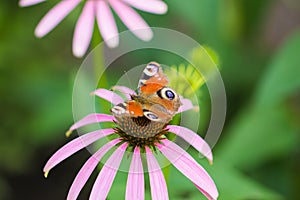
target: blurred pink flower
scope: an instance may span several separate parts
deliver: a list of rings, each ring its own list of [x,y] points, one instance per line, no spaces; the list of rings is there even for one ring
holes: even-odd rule
[[[129,159],[129,156],[123,156],[128,147],[134,148],[129,169],[126,187],[126,200],[143,200],[145,196],[144,170],[143,169],[142,154],[145,153],[150,182],[151,194],[153,200],[169,200],[168,191],[164,176],[158,163],[154,155],[160,153],[166,157],[179,171],[193,182],[198,190],[204,194],[209,199],[217,199],[218,192],[214,182],[205,170],[184,150],[172,141],[166,138],[165,133],[170,132],[175,134],[189,143],[202,154],[211,162],[213,158],[210,147],[202,138],[192,131],[184,127],[172,125],[167,125],[162,131],[149,140],[132,136],[117,128],[111,128],[94,131],[83,135],[73,140],[61,148],[49,159],[44,168],[44,172],[46,177],[51,169],[65,159],[94,142],[109,135],[119,136],[104,145],[89,158],[78,173],[72,184],[67,197],[68,200],[75,200],[86,183],[88,179],[104,155],[114,147],[115,150],[105,163],[100,172],[95,182],[90,195],[90,200],[105,200],[113,183],[116,174],[119,169],[122,159]],[[118,120],[114,116],[94,113],[87,116],[71,126],[67,134],[68,135],[74,130],[89,124],[103,122],[110,122],[118,124]],[[124,102],[121,96],[111,91],[104,89],[99,89],[92,93],[110,102],[115,105]],[[114,90],[121,92],[128,99],[131,93],[135,95],[134,91],[123,86],[115,86]],[[180,113],[195,107],[185,99],[181,102],[185,103],[180,109]]]
[[[118,46],[119,42],[118,31],[110,6],[113,9],[127,27],[139,38],[145,41],[148,41],[152,38],[153,34],[149,26],[135,10],[130,7],[132,7],[147,12],[155,14],[163,14],[167,12],[167,5],[161,0],[86,0],[81,14],[77,22],[74,33],[73,42],[73,54],[78,57],[82,57],[87,50],[92,37],[94,27],[95,19],[97,20],[99,29],[104,40],[108,46],[112,48]],[[42,37],[49,33],[53,29],[77,6],[84,0],[62,0],[46,14],[36,27],[35,34],[38,37]],[[46,0],[19,0],[19,6],[30,6],[44,1]]]

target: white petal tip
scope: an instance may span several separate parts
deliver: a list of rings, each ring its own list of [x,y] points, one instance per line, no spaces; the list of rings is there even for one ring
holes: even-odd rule
[[[119,39],[109,39],[105,41],[108,47],[110,48],[114,48],[118,46],[119,44]]]
[[[22,1],[21,1],[17,4],[21,7],[25,7],[30,5],[25,5],[27,4]]]
[[[44,177],[47,178],[48,177],[49,171],[45,171],[44,173]]]
[[[161,5],[159,8],[159,14],[166,14],[168,10],[168,8],[167,3],[166,5],[163,1]]]
[[[18,5],[21,7],[28,7],[32,5],[32,4],[29,3],[25,1],[20,1]]]
[[[84,56],[85,52],[83,49],[75,48],[73,48],[73,55],[78,58],[80,58]]]
[[[40,29],[38,27],[36,28],[34,33],[37,38],[41,38],[45,36],[47,34],[45,33]]]
[[[32,6],[33,5],[38,4],[45,1],[46,0],[20,0],[19,2],[19,6],[24,7]]]
[[[72,134],[72,130],[71,129],[69,130],[65,133],[65,135],[67,138]]]
[[[147,42],[151,40],[153,36],[153,32],[150,30],[146,30],[141,32],[138,34],[138,37],[144,41],[148,41]]]
[[[150,27],[146,28],[140,29],[131,29],[131,32],[137,37],[142,40],[147,42],[151,40],[153,37],[153,33]]]

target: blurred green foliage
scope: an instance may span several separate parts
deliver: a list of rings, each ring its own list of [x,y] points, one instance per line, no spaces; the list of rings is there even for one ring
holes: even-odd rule
[[[299,139],[300,109],[300,55],[300,43],[299,20],[300,6],[298,0],[250,0],[192,0],[184,2],[179,0],[166,0],[169,6],[168,15],[162,16],[139,12],[151,25],[174,29],[189,35],[201,43],[217,52],[228,97],[228,113],[224,131],[218,143],[213,149],[215,158],[213,166],[209,166],[205,159],[199,160],[210,173],[217,184],[220,194],[220,199],[230,200],[249,199],[297,199],[300,186],[300,143]],[[71,44],[74,25],[81,8],[78,8],[52,32],[43,39],[34,38],[33,32],[37,23],[56,1],[50,1],[33,7],[19,8],[16,0],[0,2],[0,93],[1,110],[0,145],[0,199],[48,199],[59,199],[63,199],[84,158],[75,158],[58,167],[56,177],[47,181],[42,178],[42,167],[49,155],[68,140],[64,138],[64,133],[72,122],[72,88],[75,74],[82,61],[73,57],[71,53]],[[169,180],[169,191],[171,199],[199,199],[203,198],[194,185],[175,169],[171,168]],[[129,59],[123,58],[118,62],[114,63],[116,72],[123,74],[121,66],[125,61],[129,67],[135,63],[153,60],[178,66],[181,62],[168,55],[144,51]],[[118,199],[120,191],[125,191],[126,176],[120,172],[110,193],[110,199]],[[209,95],[204,92],[199,99],[204,110],[210,107]],[[205,123],[209,120],[209,114],[206,110],[202,116]],[[287,28],[282,28],[283,24],[292,21],[292,25]],[[125,30],[124,25],[118,20],[120,30]],[[84,191],[81,197],[85,199],[89,191]],[[274,23],[279,14],[281,22]],[[197,155],[191,148],[191,152],[198,159]],[[206,125],[200,124],[204,131]],[[88,157],[87,153],[82,157]]]

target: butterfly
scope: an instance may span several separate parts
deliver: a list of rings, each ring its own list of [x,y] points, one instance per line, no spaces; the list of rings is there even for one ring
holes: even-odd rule
[[[151,137],[162,131],[165,126],[170,122],[182,104],[179,96],[174,90],[167,86],[169,82],[160,65],[155,62],[150,62],[144,69],[138,84],[137,90],[138,94],[131,94],[131,100],[129,100],[114,106],[111,110],[111,112],[117,120],[117,124],[119,125],[121,130],[136,137]]]

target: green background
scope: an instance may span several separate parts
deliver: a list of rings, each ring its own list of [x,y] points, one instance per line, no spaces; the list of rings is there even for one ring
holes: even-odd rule
[[[214,165],[210,167],[205,159],[199,161],[205,167],[216,182],[220,195],[219,199],[231,200],[256,199],[299,199],[300,179],[300,143],[299,138],[300,116],[300,3],[296,0],[167,0],[169,9],[167,14],[162,16],[139,12],[150,25],[178,30],[192,37],[200,43],[213,49],[219,56],[221,72],[226,88],[228,102],[226,123],[220,139],[214,149]],[[52,32],[42,39],[37,39],[33,34],[34,29],[41,18],[57,1],[52,1],[26,8],[19,8],[17,0],[0,2],[0,102],[1,108],[0,123],[0,199],[65,199],[70,185],[81,165],[90,154],[86,151],[82,151],[55,168],[46,180],[43,176],[42,167],[53,152],[68,141],[63,134],[73,122],[72,115],[72,89],[75,76],[82,60],[73,57],[71,49],[73,29],[81,9],[80,6],[73,12]],[[198,199],[203,197],[188,180],[172,167],[168,182],[170,199]],[[118,195],[125,190],[126,175],[118,174],[108,199],[119,199]],[[169,60],[168,56],[157,59],[150,53],[145,52],[138,56],[137,60],[155,60],[176,65],[180,64]],[[79,198],[87,200],[93,181],[89,181]],[[118,18],[119,31],[127,30]],[[127,65],[137,62],[132,57],[127,60]],[[197,155],[191,148],[190,152],[197,158]],[[204,102],[207,95],[200,96]],[[115,80],[108,75],[108,81]],[[119,73],[118,66],[113,69]],[[96,176],[94,172],[92,179]]]

